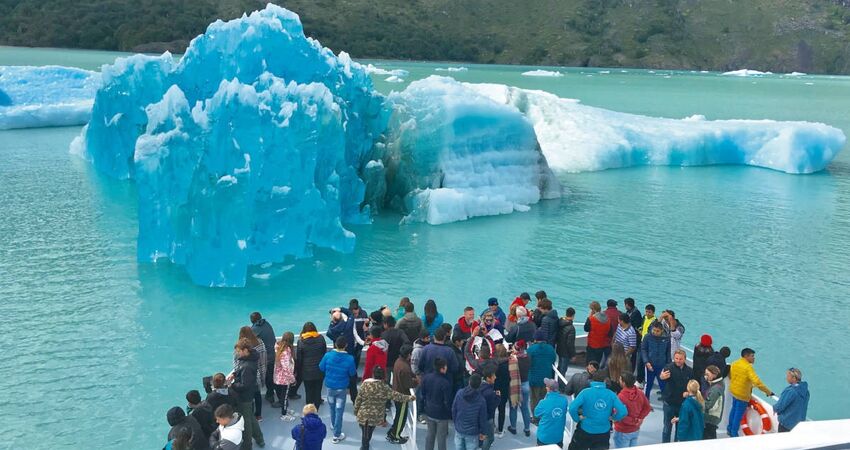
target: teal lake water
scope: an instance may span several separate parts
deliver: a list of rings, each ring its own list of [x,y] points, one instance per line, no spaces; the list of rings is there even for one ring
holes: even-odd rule
[[[299,330],[305,319],[326,325],[328,309],[356,296],[368,310],[409,295],[420,310],[426,298],[435,298],[446,319],[457,318],[466,304],[482,307],[491,295],[507,302],[521,291],[547,290],[559,311],[573,305],[583,321],[589,300],[633,296],[641,307],[647,303],[675,310],[686,328],[684,342],[691,348],[705,332],[737,353],[743,345],[757,349],[757,371],[777,393],[784,387],[784,369],[800,367],[812,390],[810,416],[819,419],[846,417],[850,389],[844,380],[850,364],[842,347],[850,315],[850,153],[846,148],[824,173],[797,176],[750,167],[652,167],[559,175],[569,193],[563,199],[543,202],[528,212],[438,226],[398,224],[400,216],[388,213],[375,218],[372,226],[354,226],[358,245],[351,255],[323,251],[268,280],[251,280],[245,289],[212,289],[193,286],[180,267],[136,263],[137,203],[133,184],[107,179],[67,152],[80,127],[0,131],[0,346],[6,354],[0,369],[0,404],[5,405],[4,440],[12,448],[161,448],[168,430],[164,414],[170,406],[184,406],[185,391],[200,388],[201,376],[230,368],[232,344],[251,311],[262,311],[278,332]],[[563,69],[561,78],[532,78],[519,75],[529,67],[467,65],[467,72],[434,72],[448,64],[385,61],[376,65],[410,70],[408,81],[434,74],[450,75],[462,81],[499,83],[549,91],[591,105],[627,112],[675,118],[701,114],[710,119],[740,118],[820,121],[840,128],[850,137],[850,77],[739,78],[703,73],[609,69]],[[0,48],[0,64],[57,64],[94,68],[115,58],[116,53]],[[382,92],[404,87],[374,77]]]

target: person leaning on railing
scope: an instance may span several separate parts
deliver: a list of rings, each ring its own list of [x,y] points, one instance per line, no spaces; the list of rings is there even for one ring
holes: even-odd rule
[[[755,351],[749,348],[744,348],[741,352],[741,358],[733,363],[730,368],[730,391],[733,397],[729,417],[729,421],[727,429],[727,433],[729,437],[737,437],[741,421],[745,413],[752,396],[752,390],[754,386],[757,387],[770,397],[775,394],[761,380],[756,373],[753,367],[755,359]]]
[[[797,424],[806,418],[809,399],[810,398],[807,382],[802,381],[802,374],[800,370],[792,367],[786,373],[786,381],[790,384],[782,392],[778,401],[773,408],[779,417],[779,421],[778,432],[786,432],[792,430]]]

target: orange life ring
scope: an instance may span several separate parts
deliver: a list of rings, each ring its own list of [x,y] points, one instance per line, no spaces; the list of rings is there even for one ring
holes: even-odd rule
[[[762,422],[762,427],[761,434],[764,434],[771,430],[772,426],[772,421],[768,413],[760,403],[753,399],[751,399],[749,403],[748,407],[753,409],[760,415]],[[747,418],[746,411],[741,421],[741,430],[745,435],[750,436],[754,435],[754,433],[750,427]]]

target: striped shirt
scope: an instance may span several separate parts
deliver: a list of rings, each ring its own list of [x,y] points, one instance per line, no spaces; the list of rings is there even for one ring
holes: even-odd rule
[[[620,343],[624,348],[627,352],[629,348],[636,349],[637,341],[636,334],[634,328],[630,326],[625,330],[621,327],[617,326],[615,337],[614,341]]]

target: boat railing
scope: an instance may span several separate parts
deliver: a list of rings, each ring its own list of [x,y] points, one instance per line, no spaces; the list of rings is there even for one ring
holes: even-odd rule
[[[565,416],[566,416],[564,440],[563,442],[570,442],[574,431],[575,424],[571,416],[568,411],[564,411]],[[564,384],[565,386],[569,383],[564,376],[558,369],[557,364],[553,364],[553,369],[557,380]]]
[[[407,424],[410,431],[408,440],[401,446],[405,450],[413,450],[417,449],[417,425],[418,409],[416,400],[409,402],[409,413],[407,417]],[[410,395],[415,396],[416,394],[415,389],[410,389]]]

